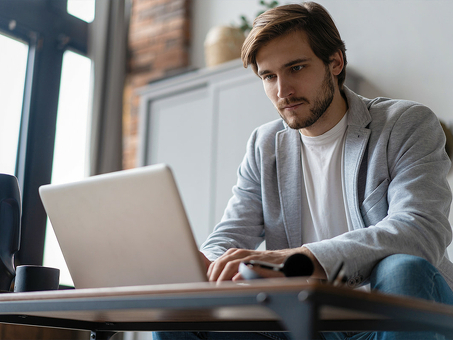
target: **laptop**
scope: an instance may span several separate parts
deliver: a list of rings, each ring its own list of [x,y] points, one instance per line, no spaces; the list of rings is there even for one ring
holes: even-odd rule
[[[172,171],[167,165],[160,164],[95,176],[74,183],[40,186],[39,193],[45,209],[51,222],[73,281],[75,288],[91,288],[180,283],[199,282],[207,281],[206,269],[197,247]]]

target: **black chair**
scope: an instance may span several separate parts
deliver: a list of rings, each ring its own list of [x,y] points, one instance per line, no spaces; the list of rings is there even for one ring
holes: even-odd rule
[[[18,182],[16,177],[5,174],[0,174],[0,291],[10,291],[12,282],[15,276],[14,256],[20,248],[21,221],[21,200]]]

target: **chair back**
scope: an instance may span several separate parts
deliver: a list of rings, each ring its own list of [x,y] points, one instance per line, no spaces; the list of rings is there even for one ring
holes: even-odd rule
[[[16,177],[8,174],[0,174],[0,291],[10,291],[12,281],[15,275],[14,257],[20,247],[21,223],[21,197],[18,182]]]

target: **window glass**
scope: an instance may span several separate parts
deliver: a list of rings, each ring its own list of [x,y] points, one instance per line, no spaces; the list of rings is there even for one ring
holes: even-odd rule
[[[15,170],[19,135],[23,100],[25,76],[27,64],[28,52],[28,45],[24,43],[0,34],[0,132],[0,173],[15,174]]]
[[[88,174],[88,160],[90,120],[90,94],[91,60],[85,57],[70,51],[65,51],[63,61],[56,129],[55,145],[51,180],[53,184],[66,183],[83,179]],[[60,268],[60,283],[66,285],[73,284],[49,220],[46,232],[46,237],[43,264],[47,266]]]
[[[67,12],[72,15],[78,18],[87,22],[91,22],[94,20],[95,14],[95,0],[68,0],[67,5]]]

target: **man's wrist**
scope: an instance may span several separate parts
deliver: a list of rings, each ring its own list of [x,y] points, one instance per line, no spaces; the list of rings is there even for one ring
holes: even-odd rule
[[[326,273],[324,269],[321,265],[318,260],[314,255],[307,247],[303,246],[300,249],[302,254],[303,254],[309,257],[312,262],[314,267],[314,271],[312,275],[313,278],[320,279],[327,279],[327,277]]]

